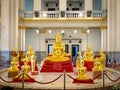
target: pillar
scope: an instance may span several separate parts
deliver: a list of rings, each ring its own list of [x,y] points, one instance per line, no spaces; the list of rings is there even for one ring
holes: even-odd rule
[[[42,0],[34,0],[34,7],[35,15],[34,13],[35,18],[37,15],[39,17],[42,6]]]
[[[116,51],[120,51],[120,24],[119,26],[120,20],[120,9],[119,11],[120,7],[119,3],[120,5],[120,0],[116,0],[116,39],[115,37],[116,41]]]
[[[90,10],[92,10],[92,0],[85,0],[85,11]]]
[[[25,51],[25,33],[26,27],[24,26],[18,26],[19,30],[19,50],[21,50]]]
[[[10,50],[13,50],[15,47],[18,48],[18,0],[9,0],[10,2],[10,10],[9,8],[10,13],[9,11],[10,15],[9,19],[10,21],[9,20],[10,24],[9,22],[10,27],[9,30],[10,30],[9,35],[10,33],[10,38],[9,36],[10,40],[9,39],[10,43],[9,41],[10,46]]]
[[[108,3],[107,7],[108,13],[107,21],[108,19],[107,24],[108,28],[107,33],[107,51],[115,51],[116,45],[116,0],[112,1],[114,0],[107,0],[107,5]]]
[[[43,0],[34,0],[34,11],[41,11],[42,1]]]
[[[67,0],[59,0],[59,10],[62,11],[66,11]]]
[[[4,1],[6,0],[1,0],[1,23],[2,21],[1,28],[1,50],[6,50],[4,51],[9,50],[9,34],[10,30],[9,32],[10,24],[9,26],[10,21],[9,18],[10,14],[8,13],[10,13],[9,8],[10,10],[10,0]]]
[[[102,26],[101,29],[101,49],[105,51],[107,50],[107,26]]]
[[[18,48],[18,0],[12,0],[4,1],[6,0],[1,0],[1,16],[2,14],[1,20],[2,24],[1,29],[1,50],[13,50],[15,46],[16,47]]]

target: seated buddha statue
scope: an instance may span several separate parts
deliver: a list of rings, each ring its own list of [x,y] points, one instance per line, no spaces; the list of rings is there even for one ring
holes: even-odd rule
[[[29,45],[28,48],[28,50],[26,54],[26,58],[28,58],[28,61],[26,62],[30,62],[31,56],[36,53],[34,52],[31,45]]]
[[[56,40],[54,44],[53,45],[52,53],[50,53],[48,57],[47,57],[44,59],[52,62],[56,62],[67,61],[70,59],[68,57],[69,55],[65,53],[65,47],[64,43],[61,42],[61,40],[62,38],[60,33],[58,33],[56,37]]]
[[[18,65],[18,63],[16,62],[11,62],[11,66],[12,67],[8,68],[8,77],[11,78],[15,77],[19,72]]]
[[[92,52],[91,46],[88,46],[88,50],[84,53],[84,60],[89,61],[93,61],[94,55],[93,50]]]
[[[106,58],[104,53],[103,52],[101,48],[100,51],[100,58],[101,68],[104,69],[105,67]]]
[[[17,48],[14,48],[14,50],[11,54],[11,58],[12,62],[17,62],[18,64],[19,60],[19,52]]]
[[[93,71],[101,71],[102,69],[101,68],[101,64],[98,57],[97,59],[96,57],[94,64]]]
[[[77,68],[78,72],[78,74],[77,79],[80,80],[86,80],[91,78],[88,76],[87,75],[87,69],[84,65],[84,61],[82,60],[80,60],[80,67]]]

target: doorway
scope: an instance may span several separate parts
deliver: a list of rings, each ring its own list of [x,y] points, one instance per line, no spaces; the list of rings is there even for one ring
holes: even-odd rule
[[[73,64],[75,64],[78,56],[79,46],[80,45],[72,45],[72,60]]]

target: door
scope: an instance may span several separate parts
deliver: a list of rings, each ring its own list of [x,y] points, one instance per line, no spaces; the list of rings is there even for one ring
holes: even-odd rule
[[[73,64],[75,64],[78,56],[79,46],[80,45],[72,45],[72,60]]]

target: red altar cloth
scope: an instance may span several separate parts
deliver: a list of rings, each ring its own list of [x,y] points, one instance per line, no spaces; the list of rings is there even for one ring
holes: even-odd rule
[[[24,65],[24,62],[22,61],[20,61],[19,65],[21,65],[17,68],[19,68],[19,70],[21,70],[21,66]],[[35,71],[38,71],[37,62],[35,62]],[[31,68],[31,62],[28,62],[28,64]]]
[[[75,79],[74,78],[73,83],[81,83],[90,84],[94,84],[93,80],[91,79],[83,80],[79,80]]]
[[[92,71],[92,69],[94,66],[94,61],[88,61],[84,60],[84,65],[87,69],[87,71]]]
[[[73,72],[73,67],[71,61],[72,60],[67,60],[69,61],[59,62],[55,62],[45,61],[40,71],[41,72],[63,72],[65,69],[67,73],[68,72]]]
[[[13,82],[22,82],[22,79],[19,78],[23,76],[22,75],[21,73],[18,77],[13,78]],[[28,76],[28,79],[24,79],[24,82],[29,82],[32,83],[36,81],[32,78]]]

